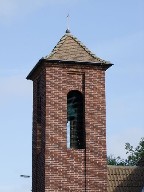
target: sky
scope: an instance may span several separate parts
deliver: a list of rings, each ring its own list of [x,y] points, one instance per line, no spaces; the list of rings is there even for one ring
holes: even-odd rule
[[[85,44],[90,50],[103,59],[111,61],[114,65],[106,71],[106,87],[107,121],[107,153],[116,156],[120,155],[122,158],[126,158],[125,151],[125,143],[129,142],[135,147],[144,135],[144,20],[144,0],[138,0],[80,0],[0,0],[0,88],[1,92],[0,97],[0,128],[1,132],[0,147],[1,152],[0,169],[0,192],[26,192],[31,190],[31,178],[20,178],[21,174],[31,175],[31,166],[32,157],[31,153],[32,119],[32,82],[27,80],[26,77],[31,70],[41,57],[48,55],[60,39],[65,33],[67,26],[66,17],[69,12],[70,18],[69,26],[72,34]]]

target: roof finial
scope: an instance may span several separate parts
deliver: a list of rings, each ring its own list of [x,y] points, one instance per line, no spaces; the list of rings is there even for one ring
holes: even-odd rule
[[[66,18],[67,18],[67,28],[66,33],[70,33],[69,24],[69,17],[70,19],[69,12]]]

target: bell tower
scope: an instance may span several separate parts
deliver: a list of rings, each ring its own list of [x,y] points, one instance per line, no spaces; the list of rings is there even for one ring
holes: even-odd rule
[[[106,150],[106,114],[105,91],[105,72],[112,64],[99,58],[89,50],[75,37],[68,30],[66,33],[60,40],[51,53],[51,54],[39,60],[39,61],[26,78],[33,81],[33,115],[32,150],[32,191],[36,192],[107,192],[107,173]]]

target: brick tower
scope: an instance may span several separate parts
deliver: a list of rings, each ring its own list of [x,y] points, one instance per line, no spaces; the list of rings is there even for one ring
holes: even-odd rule
[[[106,151],[106,114],[105,91],[105,72],[112,64],[97,57],[90,51],[75,37],[67,30],[66,33],[60,40],[51,53],[51,54],[39,60],[39,61],[26,78],[33,81],[33,122],[32,157],[32,192],[38,192],[107,192],[107,174]]]

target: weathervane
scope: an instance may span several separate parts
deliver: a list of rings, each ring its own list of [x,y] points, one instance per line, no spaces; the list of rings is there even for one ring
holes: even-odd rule
[[[67,18],[67,28],[66,33],[70,33],[69,24],[69,20],[70,18],[69,13],[66,18]]]

